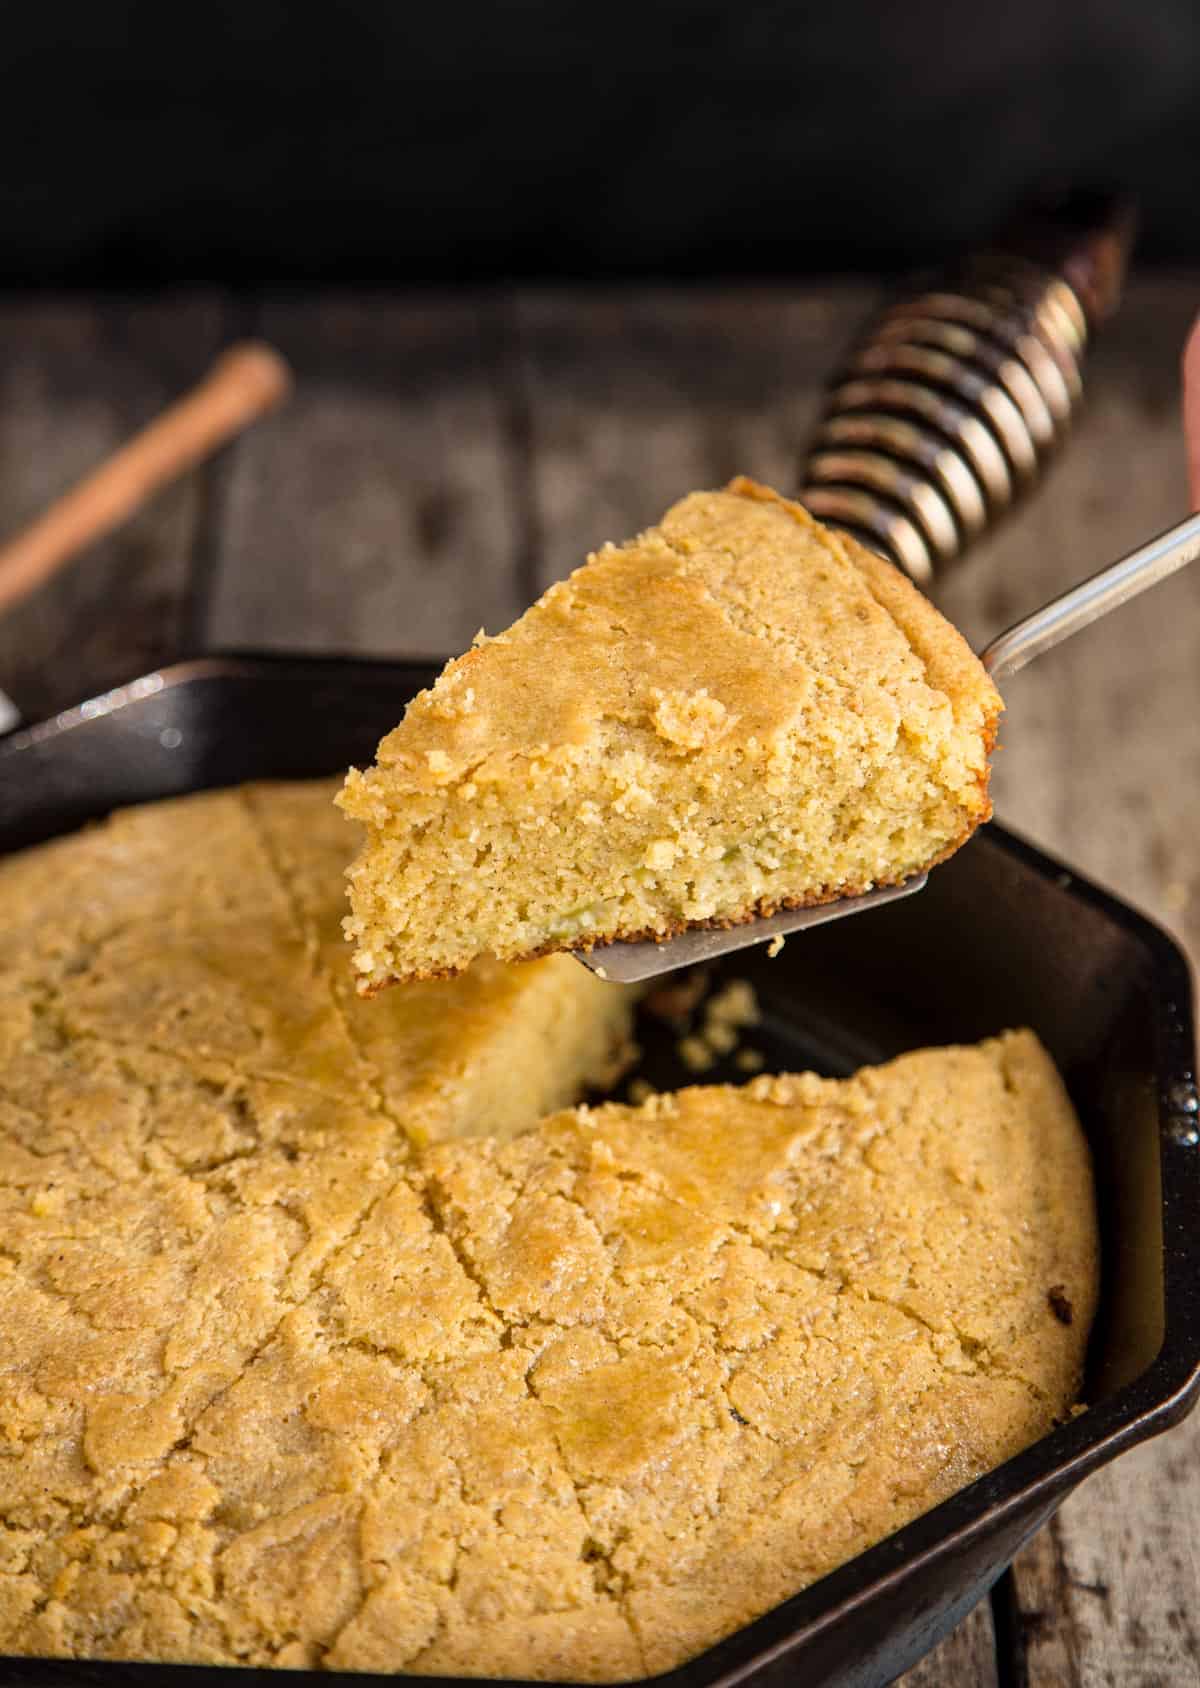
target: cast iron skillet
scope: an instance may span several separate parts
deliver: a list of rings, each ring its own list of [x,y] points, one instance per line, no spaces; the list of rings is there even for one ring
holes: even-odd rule
[[[1200,1392],[1200,1143],[1189,973],[1183,956],[1167,936],[1136,912],[993,824],[934,874],[923,895],[795,938],[773,962],[760,949],[729,958],[725,971],[753,980],[765,1013],[755,1039],[774,1069],[810,1067],[835,1076],[919,1045],[974,1040],[1008,1027],[1032,1025],[1063,1070],[1092,1145],[1102,1210],[1103,1295],[1085,1382],[1089,1410],[930,1512],[696,1659],[656,1680],[666,1688],[716,1688],[739,1683],[875,1688],[901,1673],[955,1625],[1080,1479],[1121,1452],[1183,1418]],[[70,830],[118,806],[248,779],[317,775],[367,761],[411,694],[433,678],[434,666],[336,660],[239,657],[201,660],[153,674],[0,742],[0,850],[16,849]],[[145,1688],[229,1688],[230,1672],[216,1668],[0,1659],[0,1688],[76,1683]],[[676,1064],[675,1034],[646,1019],[642,1073],[660,1088],[695,1079]],[[281,1685],[278,1672],[238,1671],[236,1683]],[[345,1675],[346,1688],[393,1679]],[[300,1680],[330,1685],[330,1673],[300,1673]],[[716,1067],[712,1079],[737,1081],[744,1074]]]

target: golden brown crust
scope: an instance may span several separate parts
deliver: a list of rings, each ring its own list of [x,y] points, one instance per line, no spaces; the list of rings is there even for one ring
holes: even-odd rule
[[[549,1117],[518,1136],[427,1143],[438,1104],[467,1131],[496,1117],[498,1067],[472,1082],[485,1042],[527,1081],[549,1066],[570,1089],[579,1061],[558,1042],[574,988],[609,1003],[621,995],[568,962],[539,965],[553,1001],[496,986],[511,1036],[470,989],[420,986],[368,1008],[331,979],[341,832],[326,824],[324,791],[295,785],[164,805],[0,865],[21,931],[0,956],[0,1333],[4,1436],[19,1455],[0,1462],[0,1654],[608,1681],[655,1673],[706,1647],[1039,1436],[1073,1404],[1096,1288],[1095,1231],[1087,1153],[1059,1079],[1031,1033],[964,1050],[925,1051],[839,1083],[804,1074]]]
[[[340,805],[369,828],[366,846],[350,872],[352,937],[364,995],[392,981],[451,977],[482,952],[512,960],[747,921],[781,908],[813,906],[907,879],[946,858],[989,813],[987,760],[1001,703],[989,677],[961,637],[892,566],[816,523],[799,505],[745,479],[721,492],[690,494],[655,527],[624,546],[604,548],[497,638],[452,663],[381,744],[376,768],[350,774]]]
[[[840,548],[859,570],[875,598],[901,629],[925,666],[931,684],[950,699],[960,720],[966,716],[988,723],[993,736],[1003,704],[998,692],[963,636],[947,621],[901,570],[842,530],[824,530],[827,542]],[[737,477],[727,485],[730,492],[784,508],[808,530],[818,525],[803,506],[745,477]]]

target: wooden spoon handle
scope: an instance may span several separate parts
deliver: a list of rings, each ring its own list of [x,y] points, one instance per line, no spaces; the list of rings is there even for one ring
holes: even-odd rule
[[[282,356],[266,344],[248,340],[225,350],[199,384],[167,409],[0,548],[0,612],[40,586],[75,555],[122,523],[158,490],[187,471],[251,423],[277,407],[291,388],[291,374]]]

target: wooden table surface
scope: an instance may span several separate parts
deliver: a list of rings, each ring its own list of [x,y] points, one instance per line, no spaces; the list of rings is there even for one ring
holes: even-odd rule
[[[75,299],[0,302],[0,531],[11,531],[199,375],[222,342],[248,332],[265,334],[291,359],[299,384],[290,404],[0,621],[0,684],[29,716],[42,716],[181,653],[237,647],[392,654],[441,653],[464,646],[481,624],[494,632],[597,543],[649,523],[675,495],[743,471],[787,489],[830,371],[875,296],[863,283],[815,287],[709,291],[530,292],[424,298],[377,295],[234,299],[210,292],[152,301]],[[1151,913],[1196,953],[1200,931],[1200,568],[1170,581],[1012,681],[996,786],[1000,817]],[[956,1633],[904,1680],[912,1687],[1200,1683],[1200,1414],[1089,1480]],[[976,642],[1180,516],[1186,507],[1177,364],[1188,322],[1200,307],[1200,277],[1140,277],[1091,362],[1088,409],[1066,453],[1035,497],[938,589],[940,605]]]

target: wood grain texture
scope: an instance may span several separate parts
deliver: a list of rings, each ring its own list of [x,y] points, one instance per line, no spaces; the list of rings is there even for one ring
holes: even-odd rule
[[[223,307],[214,295],[179,300],[7,301],[0,307],[0,529],[10,535],[203,374],[222,337]],[[163,491],[120,531],[83,554],[34,596],[8,611],[0,622],[0,684],[28,717],[41,716],[168,659],[178,651],[189,590],[190,555],[202,499],[203,470]]]
[[[296,391],[288,406],[240,443],[233,467],[209,591],[206,637],[210,646],[414,655],[463,648],[482,624],[495,632],[519,611],[501,320],[495,303],[464,298],[437,303],[381,297],[269,300],[259,318],[259,331],[285,354],[296,373]]]
[[[818,414],[826,378],[878,294],[872,287],[843,285],[835,289],[754,289],[525,294],[516,303],[516,336],[528,409],[538,589],[568,573],[605,539],[621,540],[655,521],[672,501],[693,489],[719,485],[741,471],[788,491],[797,484],[799,457]]]
[[[1200,1588],[1200,1546],[1196,1538],[1196,1437],[1186,1426],[1130,1454],[1092,1479],[1020,1556],[1013,1569],[1016,1601],[1016,1656],[1011,1678],[1021,1688],[1039,1688],[1042,1683],[1071,1688],[1169,1688],[1200,1682],[1200,1619],[1197,1614],[1197,1592]]]

